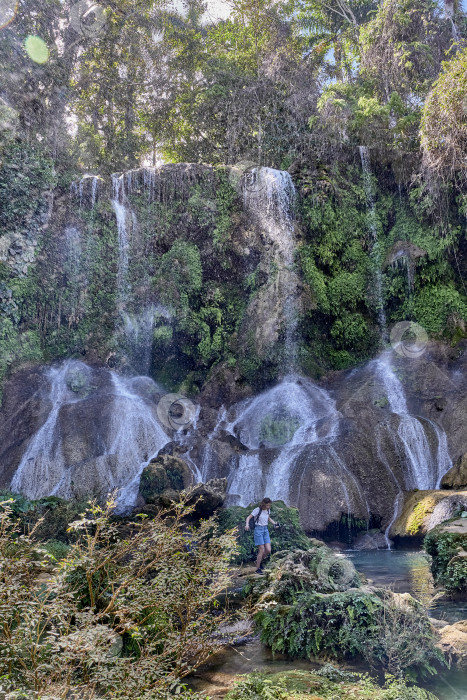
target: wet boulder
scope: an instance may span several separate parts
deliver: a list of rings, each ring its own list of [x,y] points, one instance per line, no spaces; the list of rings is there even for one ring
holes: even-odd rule
[[[359,535],[353,544],[353,548],[357,550],[362,551],[381,549],[386,549],[388,546],[388,541],[383,533],[378,530],[370,530]]]
[[[227,491],[227,478],[219,478],[217,479],[212,479],[204,483],[197,484],[191,492],[190,501],[195,503],[195,514],[200,517],[209,517],[224,503]]]
[[[168,498],[173,501],[178,493],[192,485],[193,478],[190,470],[185,461],[178,457],[171,455],[163,454],[152,460],[142,473],[140,483],[140,493],[147,503],[164,505]]]

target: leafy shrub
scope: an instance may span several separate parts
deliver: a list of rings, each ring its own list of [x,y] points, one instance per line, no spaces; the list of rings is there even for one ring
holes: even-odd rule
[[[55,539],[51,539],[44,544],[44,548],[54,561],[59,561],[66,558],[70,550],[70,546],[63,542]]]
[[[226,696],[226,700],[286,700],[291,697],[297,700],[314,700],[318,698],[325,700],[344,700],[344,698],[357,697],[361,700],[436,700],[435,696],[427,691],[417,687],[411,686],[404,680],[388,676],[383,688],[378,687],[375,681],[366,674],[354,674],[341,671],[327,663],[322,669],[315,671],[293,670],[269,675],[256,672],[240,677],[234,687]]]
[[[440,174],[449,174],[465,168],[465,153],[467,142],[467,126],[465,118],[465,103],[467,96],[467,52],[465,48],[454,55],[453,60],[444,62],[443,71],[433,86],[428,96],[423,109],[421,129],[421,143],[426,165],[433,171]]]
[[[452,521],[447,521],[439,526],[431,530],[426,536],[424,540],[424,546],[427,553],[432,556],[431,568],[435,582],[442,585],[450,592],[457,593],[461,592],[463,593],[467,592],[467,557],[463,557],[459,556],[459,550],[467,550],[467,535],[461,532],[457,533],[455,532],[443,531],[443,526]]]
[[[10,514],[16,517],[24,533],[34,530],[35,538],[40,541],[58,540],[68,544],[73,538],[73,534],[67,531],[69,522],[77,517],[86,504],[82,502],[68,502],[58,497],[51,496],[36,500],[29,500],[18,494],[3,490],[0,494],[0,502],[9,501],[8,505]]]
[[[111,500],[103,509],[91,503],[86,514],[69,525],[77,540],[48,579],[37,587],[37,549],[33,534],[21,536],[21,524],[4,503],[0,510],[0,557],[2,561],[2,576],[0,582],[0,674],[5,689],[66,697],[74,696],[111,698],[115,700],[149,700],[164,695],[221,646],[222,642],[213,632],[231,615],[218,609],[218,597],[226,592],[231,580],[228,562],[236,547],[231,532],[209,537],[216,521],[203,521],[198,529],[187,529],[185,517],[193,510],[183,502],[153,519],[143,517],[127,524],[123,532],[111,518],[115,503]]]
[[[299,513],[297,509],[288,507],[281,501],[273,501],[271,508],[271,516],[275,521],[280,523],[280,528],[270,530],[272,551],[276,552],[284,550],[307,549],[310,545],[310,541],[303,531],[299,521]],[[220,511],[219,518],[219,528],[222,533],[234,528],[238,528],[237,541],[238,548],[233,561],[238,564],[252,562],[256,558],[257,548],[254,544],[252,529],[245,531],[245,519],[251,512],[254,506],[246,508],[239,506],[233,506]]]
[[[270,604],[259,610],[255,618],[261,630],[261,640],[274,650],[297,657],[311,658],[323,654],[329,654],[337,658],[363,656],[371,665],[380,664],[391,672],[401,676],[407,673],[435,673],[434,664],[443,662],[442,653],[434,647],[436,640],[427,616],[417,606],[410,609],[401,607],[389,597],[383,599],[374,594],[361,590],[351,590],[341,593],[326,594],[303,592],[296,595],[293,605]]]

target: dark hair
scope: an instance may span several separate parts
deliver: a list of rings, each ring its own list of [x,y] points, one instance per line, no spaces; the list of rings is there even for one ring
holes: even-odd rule
[[[260,510],[270,509],[269,508],[270,504],[272,503],[271,499],[266,497],[267,498],[263,498],[262,502],[260,504]]]

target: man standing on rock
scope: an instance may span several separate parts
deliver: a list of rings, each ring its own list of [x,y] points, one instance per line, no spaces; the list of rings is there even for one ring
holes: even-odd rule
[[[271,552],[271,548],[270,537],[268,527],[269,522],[275,526],[279,525],[270,516],[270,508],[272,502],[270,498],[264,498],[258,507],[256,507],[246,519],[245,530],[250,531],[249,521],[254,517],[254,544],[259,547],[256,562],[256,574],[262,574],[261,565],[262,560],[266,558]]]

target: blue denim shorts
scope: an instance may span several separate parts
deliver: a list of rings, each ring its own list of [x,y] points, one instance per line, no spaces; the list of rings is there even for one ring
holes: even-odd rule
[[[257,546],[266,544],[270,543],[270,538],[269,531],[267,526],[255,526],[254,533],[254,544]]]

